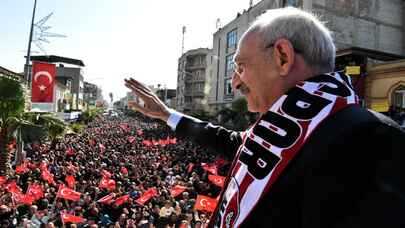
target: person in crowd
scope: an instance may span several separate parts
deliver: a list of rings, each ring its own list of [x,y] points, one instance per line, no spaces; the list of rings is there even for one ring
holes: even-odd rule
[[[177,112],[169,108],[153,94],[149,88],[132,78],[125,81],[126,86],[144,101],[144,105],[136,104],[135,108],[147,116],[165,121],[179,136],[190,136],[200,143],[215,148],[234,160],[216,210],[210,220],[210,227],[399,227],[405,227],[405,221],[401,213],[405,210],[404,157],[403,153],[405,134],[394,121],[380,114],[361,108],[349,78],[341,72],[334,72],[335,48],[330,31],[313,15],[302,10],[289,7],[269,10],[260,16],[241,37],[235,56],[235,72],[232,78],[232,87],[246,97],[249,111],[261,114],[256,123],[244,132],[234,132]]]
[[[177,142],[168,144],[161,140],[176,138],[169,128],[163,124],[139,114],[127,115],[116,117],[101,117],[89,123],[81,134],[70,134],[59,140],[55,147],[51,149],[51,143],[47,141],[38,142],[31,144],[26,148],[28,158],[24,161],[28,168],[22,173],[10,175],[0,188],[0,224],[4,227],[29,226],[68,227],[162,227],[178,227],[189,213],[204,213],[194,209],[196,195],[206,193],[194,188],[203,179],[206,185],[213,185],[209,180],[203,177],[207,173],[201,170],[200,163],[213,163],[216,155],[184,138],[177,136]],[[36,200],[30,205],[18,202],[7,186],[15,182],[20,189],[22,193],[26,193],[30,185],[37,184],[43,189],[43,196]],[[72,189],[82,194],[79,201],[66,200],[56,197],[60,185],[68,186],[66,179],[69,175],[75,179]],[[158,194],[142,205],[136,202],[148,189],[154,187]],[[99,186],[103,177],[103,171],[108,171],[110,179],[115,181],[114,188],[109,189]],[[62,211],[86,219],[82,222],[62,222],[61,217]],[[180,185],[185,187],[185,191],[175,197],[171,196],[170,191],[174,185]],[[43,164],[53,177],[53,182],[49,182],[42,177],[43,171]],[[129,199],[121,205],[115,205],[115,199],[125,195],[130,195]],[[102,203],[97,201],[110,194],[114,196],[112,202]],[[144,145],[143,140],[160,141],[164,145]],[[165,208],[165,204],[168,209],[164,217],[159,216],[160,208]],[[192,172],[188,172],[187,168],[190,163],[196,164]],[[70,147],[74,154],[66,154]],[[211,195],[218,196],[219,192],[213,191]],[[219,175],[225,175],[225,171],[220,171]],[[133,136],[133,141],[128,139]],[[194,223],[193,218],[190,223]]]

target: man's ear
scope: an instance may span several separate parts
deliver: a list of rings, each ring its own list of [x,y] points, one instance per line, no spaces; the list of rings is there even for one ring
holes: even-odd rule
[[[274,45],[274,51],[273,51],[277,67],[281,76],[287,75],[290,71],[292,67],[294,64],[295,53],[292,45],[291,42],[285,39],[279,39]]]

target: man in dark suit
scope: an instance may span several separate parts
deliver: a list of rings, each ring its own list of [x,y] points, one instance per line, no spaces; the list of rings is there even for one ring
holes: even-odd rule
[[[146,87],[134,79],[126,80],[126,85],[145,102],[144,106],[137,105],[136,109],[146,115],[166,121],[178,134],[193,137],[196,141],[223,151],[234,160],[218,205],[210,222],[210,227],[399,227],[405,227],[405,182],[404,178],[405,134],[393,121],[379,114],[359,107],[358,100],[347,76],[339,72],[334,72],[335,47],[329,31],[315,16],[294,8],[270,10],[259,17],[241,37],[235,57],[236,68],[231,84],[246,97],[249,111],[260,113],[260,118],[252,127],[243,132],[235,132],[204,122],[169,109]]]

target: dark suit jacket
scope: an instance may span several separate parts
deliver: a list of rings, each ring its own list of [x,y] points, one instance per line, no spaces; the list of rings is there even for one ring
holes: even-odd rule
[[[405,227],[405,133],[390,119],[380,114],[357,107],[351,106],[339,112],[325,121],[317,128],[298,154],[283,172],[273,186],[258,204],[242,225],[244,227],[303,227],[307,228],[352,227]],[[175,129],[178,134],[191,137],[198,142],[224,152],[228,156],[233,157],[242,142],[241,134],[206,122],[199,122],[187,117],[183,117]]]

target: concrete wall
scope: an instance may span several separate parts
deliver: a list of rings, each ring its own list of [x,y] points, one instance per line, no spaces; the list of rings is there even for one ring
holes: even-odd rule
[[[398,54],[404,54],[403,37],[404,31],[403,4],[403,0],[347,0],[343,1],[331,0],[311,0],[313,4],[311,8],[313,12],[321,16],[322,20],[327,22],[327,26],[334,32],[333,36],[338,49],[354,46],[383,51]]]

